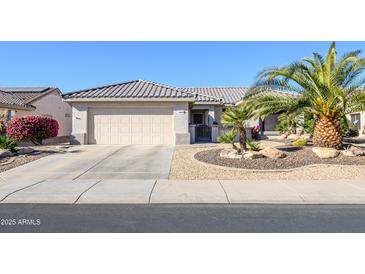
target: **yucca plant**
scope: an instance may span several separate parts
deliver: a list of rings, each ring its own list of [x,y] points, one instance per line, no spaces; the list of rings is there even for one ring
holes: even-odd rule
[[[231,126],[238,131],[239,137],[240,151],[242,155],[243,153],[247,151],[246,142],[246,134],[245,121],[251,119],[253,116],[253,110],[252,105],[247,102],[245,102],[235,107],[228,108],[221,117],[221,123],[226,125]]]
[[[365,80],[362,74],[365,67],[365,58],[360,57],[360,50],[350,52],[345,54],[338,60],[334,41],[324,59],[319,53],[313,53],[313,57],[309,58],[305,58],[301,61],[295,62],[287,66],[266,69],[259,73],[253,92],[250,96],[256,107],[255,114],[258,116],[263,116],[281,111],[287,111],[288,114],[295,114],[299,115],[304,113],[311,114],[315,117],[315,122],[313,132],[313,142],[314,146],[335,148],[339,150],[342,146],[342,138],[340,125],[340,121],[348,113],[365,110],[365,92],[363,88]],[[287,96],[282,93],[268,91],[268,89],[288,92]]]
[[[223,143],[227,143],[231,144],[234,149],[238,152],[239,152],[239,148],[236,146],[234,142],[236,137],[238,133],[237,129],[233,128],[232,130],[226,132],[218,137],[218,142]]]

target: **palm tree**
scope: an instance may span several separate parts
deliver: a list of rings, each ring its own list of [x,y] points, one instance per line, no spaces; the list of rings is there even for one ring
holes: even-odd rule
[[[266,69],[259,73],[253,93],[249,96],[256,106],[255,115],[264,117],[269,114],[287,110],[287,114],[301,114],[305,113],[312,114],[316,118],[314,126],[313,139],[314,146],[335,148],[339,150],[342,146],[342,138],[340,126],[340,121],[345,115],[353,112],[365,110],[365,92],[363,88],[365,81],[362,73],[365,68],[365,58],[360,58],[360,50],[350,52],[345,54],[338,60],[334,41],[329,50],[325,59],[318,53],[313,53],[313,57],[304,59],[284,67],[278,67]],[[269,90],[285,91],[286,95],[282,92],[274,92]]]
[[[240,149],[242,155],[247,151],[246,142],[246,134],[245,121],[251,119],[253,116],[253,111],[252,106],[251,105],[245,102],[238,105],[240,106],[228,108],[221,117],[221,123],[226,125],[231,126],[238,131],[239,135],[239,139]]]

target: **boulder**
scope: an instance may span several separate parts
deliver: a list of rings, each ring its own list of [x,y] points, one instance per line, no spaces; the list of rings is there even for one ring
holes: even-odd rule
[[[339,154],[341,152],[333,148],[317,147],[313,147],[312,150],[318,157],[322,159],[333,158],[337,157]]]
[[[353,151],[349,150],[345,150],[341,151],[342,155],[348,157],[356,157],[355,153]]]
[[[228,154],[231,150],[232,149],[223,149],[220,153],[220,157],[225,158],[227,158]]]
[[[300,137],[300,139],[304,139],[309,140],[311,139],[311,135],[309,134],[304,133],[304,135],[303,133]]]
[[[234,150],[232,150],[228,153],[227,157],[233,159],[238,155],[238,152],[237,151],[233,149]]]
[[[17,149],[17,153],[20,154],[28,154],[34,152],[34,149],[33,149],[29,147],[25,147]]]
[[[237,151],[234,149],[223,149],[220,153],[220,157],[230,159],[235,159],[242,158],[242,155],[238,155]]]
[[[0,149],[0,157],[8,157],[13,156],[13,154],[10,150],[4,149]]]
[[[286,139],[290,141],[295,141],[300,138],[300,136],[296,134],[292,134],[288,135]]]
[[[360,148],[355,146],[351,146],[349,150],[353,152],[355,156],[365,156],[365,149]]]
[[[266,147],[260,151],[260,154],[268,158],[273,159],[277,159],[286,157],[286,154],[283,152],[275,148],[270,147]]]
[[[288,134],[284,133],[285,134],[281,134],[278,138],[280,140],[285,140],[287,138]]]
[[[244,159],[249,160],[261,158],[265,157],[259,152],[252,151],[248,151],[244,153],[243,156]]]

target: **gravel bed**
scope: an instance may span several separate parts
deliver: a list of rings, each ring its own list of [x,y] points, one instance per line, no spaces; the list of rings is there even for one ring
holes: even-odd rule
[[[31,147],[35,150],[33,153],[21,155],[17,155],[9,157],[0,158],[0,164],[8,161],[13,158],[15,158],[15,160],[8,164],[4,165],[0,165],[0,173],[11,169],[25,164],[36,160],[55,153],[60,153],[60,150],[55,146],[41,146],[37,147]]]
[[[248,160],[237,160],[222,158],[219,156],[222,149],[205,150],[195,154],[195,159],[204,162],[221,166],[249,169],[269,170],[280,169],[287,169],[300,167],[315,164],[326,164],[349,165],[365,165],[365,157],[347,157],[340,155],[338,157],[329,159],[321,159],[315,155],[309,147],[301,148],[277,148],[283,151],[288,155],[285,158],[273,160],[275,159],[264,158]]]
[[[363,165],[356,166],[342,165],[307,166],[293,170],[287,171],[275,171],[277,172],[254,170],[243,170],[237,169],[233,170],[223,166],[215,166],[206,164],[194,159],[194,154],[208,150],[216,150],[226,148],[230,148],[230,145],[222,144],[199,145],[195,144],[194,145],[178,146],[175,149],[171,166],[169,179],[182,180],[212,180],[216,179],[225,180],[250,180],[255,181],[266,180],[264,181],[277,180],[337,180],[356,179],[365,180],[365,169]],[[279,146],[284,144],[278,142],[260,141],[261,147],[272,146]]]

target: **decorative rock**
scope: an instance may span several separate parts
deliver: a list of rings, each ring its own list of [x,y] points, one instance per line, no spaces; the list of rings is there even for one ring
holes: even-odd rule
[[[324,159],[330,158],[334,158],[338,156],[340,152],[337,150],[333,148],[317,147],[313,147],[312,150],[319,158]]]
[[[300,139],[304,139],[308,140],[312,137],[311,136],[310,134],[305,134],[307,133],[303,134],[300,136]]]
[[[267,147],[260,151],[260,154],[268,158],[273,159],[277,159],[286,157],[286,154],[283,152],[275,148],[269,147]]]
[[[4,149],[0,149],[0,157],[8,157],[13,156],[13,154],[10,150]]]
[[[349,150],[353,152],[355,156],[365,156],[365,149],[361,149],[361,148],[355,146],[351,146]]]
[[[29,147],[25,147],[17,149],[17,153],[20,154],[28,154],[34,152],[34,149],[33,149]]]
[[[253,151],[247,151],[249,152],[245,152],[243,155],[243,158],[247,160],[258,159],[258,158],[262,158],[264,157],[261,153]]]
[[[296,134],[292,134],[288,135],[286,139],[290,141],[294,141],[300,138],[300,136]]]
[[[287,138],[288,134],[286,133],[282,134],[277,138],[280,140],[285,140]]]
[[[352,157],[356,157],[355,153],[353,151],[349,150],[344,150],[341,152],[343,156]]]
[[[227,157],[233,159],[238,155],[236,154],[238,154],[236,150],[232,150],[232,151],[228,153]]]
[[[238,155],[237,151],[234,149],[223,149],[220,153],[220,157],[230,159],[241,159],[242,157],[242,155]]]
[[[223,149],[220,153],[220,157],[225,158],[227,158],[228,153],[231,152],[231,149]]]

